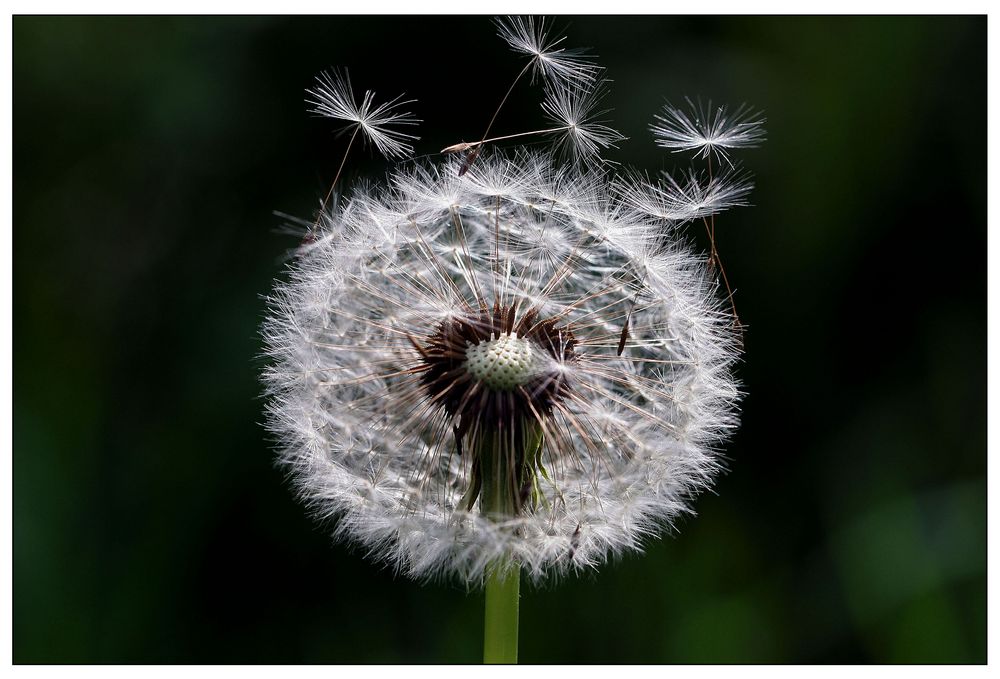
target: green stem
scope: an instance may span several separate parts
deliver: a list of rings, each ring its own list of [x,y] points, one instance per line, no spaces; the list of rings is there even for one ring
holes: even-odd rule
[[[520,570],[518,566],[504,559],[491,569],[486,578],[485,609],[484,650],[483,660],[484,664],[516,664],[518,653],[518,625]]]
[[[488,568],[485,586],[484,664],[513,664],[517,662],[520,565],[508,556],[500,558]],[[484,515],[496,521],[503,521],[513,516],[516,510],[515,494],[518,490],[517,476],[514,469],[515,453],[504,432],[491,431],[480,436],[476,445],[482,476],[482,486],[480,504]]]

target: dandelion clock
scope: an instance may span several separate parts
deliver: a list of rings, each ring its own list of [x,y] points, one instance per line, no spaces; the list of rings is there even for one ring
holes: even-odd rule
[[[360,545],[369,556],[417,580],[452,579],[486,590],[485,661],[514,662],[517,657],[517,608],[520,580],[597,568],[610,556],[634,549],[668,529],[720,470],[719,449],[737,425],[739,389],[732,374],[742,335],[714,242],[715,214],[745,204],[751,184],[731,153],[763,141],[762,119],[748,109],[664,106],[650,125],[654,140],[669,153],[687,153],[704,166],[656,178],[603,161],[601,154],[625,140],[605,120],[608,88],[601,69],[581,51],[567,49],[538,18],[513,18],[498,22],[500,36],[526,61],[497,110],[482,115],[483,134],[410,164],[398,165],[380,182],[333,191],[298,249],[286,277],[271,296],[264,331],[267,349],[268,423],[298,494],[318,517],[333,519],[336,537]],[[416,120],[399,98],[380,105],[372,92],[356,99],[344,70],[323,74],[307,95],[313,111],[345,125],[352,145],[358,138],[390,158],[412,153]],[[508,96],[533,84],[541,90],[540,130],[490,138]],[[682,234],[693,225],[706,230],[713,244],[708,255],[690,250]]]

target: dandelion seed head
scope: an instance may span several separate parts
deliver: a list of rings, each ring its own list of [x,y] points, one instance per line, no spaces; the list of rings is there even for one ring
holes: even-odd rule
[[[730,370],[738,351],[729,316],[699,256],[663,239],[662,224],[637,210],[605,174],[555,167],[548,155],[521,152],[515,155],[489,154],[466,177],[456,177],[456,161],[397,170],[383,187],[364,187],[330,210],[313,245],[300,251],[287,280],[271,298],[264,332],[270,365],[267,371],[269,428],[281,443],[281,458],[301,495],[319,517],[336,518],[336,534],[361,546],[372,556],[415,578],[456,577],[473,585],[500,556],[514,558],[531,578],[596,567],[610,556],[642,547],[644,539],[672,526],[721,468],[716,450],[735,427],[739,392]],[[488,512],[483,500],[498,477],[508,487],[512,510],[499,515]],[[492,451],[503,451],[513,462],[501,476],[491,475]]]

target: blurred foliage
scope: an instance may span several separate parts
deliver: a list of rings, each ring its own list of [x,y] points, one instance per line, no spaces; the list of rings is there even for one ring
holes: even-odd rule
[[[323,67],[345,65],[358,88],[417,97],[423,155],[478,134],[521,63],[497,40],[486,17],[219,18],[14,17],[14,658],[15,662],[476,662],[480,654],[481,596],[453,584],[414,585],[330,540],[294,500],[263,433],[258,381],[262,300],[296,239],[280,234],[277,210],[309,218],[335,172],[346,141],[305,111],[303,90]],[[740,375],[746,389],[742,428],[727,450],[730,470],[676,533],[592,574],[525,591],[522,608],[522,659],[526,662],[984,662],[986,658],[985,17],[571,18],[568,45],[593,46],[614,80],[615,122],[631,139],[613,158],[655,171],[685,164],[653,146],[646,126],[662,101],[690,95],[766,109],[770,139],[762,149],[740,154],[757,176],[756,205],[718,220],[718,242],[748,334]],[[494,131],[521,131],[539,120],[540,89],[520,86]],[[356,153],[349,164],[353,177],[378,177],[386,165],[369,153]]]

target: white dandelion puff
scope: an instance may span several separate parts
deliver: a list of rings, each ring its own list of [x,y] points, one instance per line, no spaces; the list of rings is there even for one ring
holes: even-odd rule
[[[393,128],[399,126],[413,126],[421,121],[411,113],[399,109],[416,100],[402,100],[402,95],[382,104],[374,105],[375,92],[367,89],[359,105],[352,90],[348,72],[344,69],[322,73],[317,78],[317,84],[307,91],[307,102],[312,105],[312,112],[322,116],[350,123],[356,134],[359,130],[369,142],[386,158],[404,158],[413,154],[412,142],[420,137]]]
[[[756,147],[766,139],[763,125],[766,120],[761,114],[743,104],[731,112],[725,106],[713,107],[710,101],[706,107],[694,104],[686,98],[690,111],[685,111],[668,103],[664,105],[662,113],[655,115],[656,122],[650,126],[657,144],[674,152],[691,152],[697,157],[707,158],[713,155],[731,165],[729,150]]]
[[[605,123],[609,122],[600,118],[610,111],[609,109],[599,110],[598,107],[608,91],[603,87],[599,87],[590,92],[580,88],[551,85],[546,90],[542,106],[548,119],[560,127],[549,134],[556,138],[555,148],[575,160],[585,160],[598,156],[601,151],[617,147],[617,143],[626,138]]]
[[[513,16],[495,20],[499,36],[516,52],[529,56],[531,60],[528,66],[532,67],[532,79],[540,77],[548,81],[587,86],[594,81],[601,70],[599,66],[589,61],[590,57],[585,50],[559,47],[565,38],[558,36],[551,36],[546,18],[530,16]]]
[[[363,189],[333,209],[313,247],[299,252],[288,281],[271,297],[264,332],[267,349],[268,420],[299,493],[320,517],[337,517],[336,533],[364,547],[373,556],[414,577],[454,576],[474,586],[492,565],[508,559],[534,578],[597,566],[611,555],[642,548],[643,539],[673,525],[721,468],[717,450],[736,425],[737,386],[730,371],[738,351],[731,323],[700,257],[663,238],[662,225],[635,211],[612,190],[607,174],[577,174],[585,190],[572,190],[574,170],[554,169],[548,156],[523,152],[513,157],[492,154],[465,178],[454,174],[457,163],[396,171],[384,189]]]

